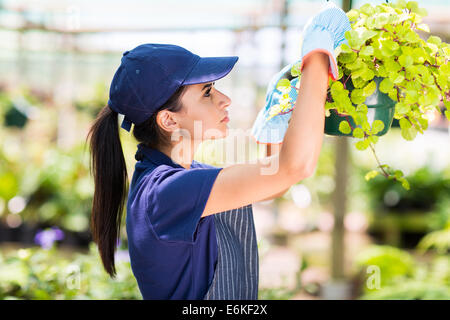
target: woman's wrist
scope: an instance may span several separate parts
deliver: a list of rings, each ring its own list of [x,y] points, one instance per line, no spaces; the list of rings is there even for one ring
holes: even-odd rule
[[[313,52],[309,54],[305,61],[303,63],[302,77],[306,76],[309,73],[317,75],[317,73],[323,73],[328,74],[329,66],[330,66],[329,59],[327,54],[323,52],[317,51],[318,52]]]

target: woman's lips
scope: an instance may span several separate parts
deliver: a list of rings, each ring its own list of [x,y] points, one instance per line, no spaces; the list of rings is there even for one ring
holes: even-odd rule
[[[226,117],[220,122],[229,122],[229,118],[227,117]]]

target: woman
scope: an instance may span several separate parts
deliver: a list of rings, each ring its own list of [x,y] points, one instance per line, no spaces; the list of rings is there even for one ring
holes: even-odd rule
[[[350,26],[343,10],[333,7],[321,11],[305,28],[302,55],[302,79],[295,108],[279,154],[272,155],[250,164],[239,164],[218,168],[192,160],[196,149],[203,140],[226,137],[230,98],[213,87],[215,81],[227,75],[239,57],[200,57],[181,47],[167,44],[144,44],[124,53],[121,63],[112,80],[108,105],[100,112],[89,133],[95,189],[91,221],[93,239],[97,243],[105,270],[115,277],[114,254],[120,232],[120,224],[127,191],[127,171],[118,132],[118,113],[123,114],[122,128],[129,131],[134,122],[133,134],[139,143],[135,157],[137,161],[128,194],[126,224],[131,266],[144,299],[258,299],[258,256],[251,204],[272,197],[310,175],[314,170],[320,151],[324,128],[324,107],[329,73],[334,80],[337,72],[334,50],[344,39],[343,34]]]

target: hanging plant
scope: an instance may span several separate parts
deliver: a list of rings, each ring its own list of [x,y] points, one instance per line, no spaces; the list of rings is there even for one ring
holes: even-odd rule
[[[422,22],[422,17],[428,13],[418,6],[417,2],[400,0],[393,4],[389,3],[375,6],[366,4],[358,9],[352,9],[347,13],[352,29],[345,34],[348,44],[343,44],[336,49],[339,72],[337,81],[330,80],[326,105],[325,134],[348,136],[358,139],[353,145],[359,150],[364,150],[370,147],[377,161],[379,170],[372,170],[366,174],[366,180],[370,180],[380,173],[387,178],[400,182],[406,190],[410,187],[401,170],[395,170],[386,164],[381,164],[375,152],[374,146],[378,141],[379,136],[384,135],[389,129],[394,118],[400,121],[401,135],[405,140],[413,140],[419,131],[422,135],[428,127],[427,114],[435,109],[442,113],[438,105],[443,102],[446,108],[445,115],[450,121],[450,71],[449,67],[450,47],[437,36],[429,36],[426,41],[419,37],[418,31],[430,32],[428,26]],[[283,99],[269,111],[270,117],[291,112],[293,108],[293,102],[289,93],[294,87],[298,92],[300,77],[300,62],[296,62],[277,84],[277,89],[283,93]]]

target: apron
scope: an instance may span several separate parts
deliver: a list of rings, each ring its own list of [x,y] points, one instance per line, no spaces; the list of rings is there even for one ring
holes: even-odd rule
[[[254,225],[252,206],[251,204],[239,208],[214,214],[216,234],[218,250],[218,255],[216,267],[212,282],[203,300],[258,300],[258,294],[259,261],[256,235]]]

